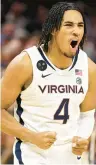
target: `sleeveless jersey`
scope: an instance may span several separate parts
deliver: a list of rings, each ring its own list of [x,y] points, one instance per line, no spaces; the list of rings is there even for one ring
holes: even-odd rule
[[[18,106],[15,110],[15,116],[18,121],[27,128],[31,130],[36,132],[51,131],[55,131],[57,134],[57,139],[54,145],[61,144],[63,144],[71,140],[74,135],[76,135],[76,134],[78,127],[78,120],[80,113],[80,105],[84,99],[87,91],[88,89],[88,59],[86,53],[80,49],[76,56],[74,58],[72,64],[69,68],[63,70],[58,68],[52,64],[52,63],[48,58],[41,47],[38,48],[34,46],[25,50],[28,54],[32,63],[33,71],[33,79],[31,83],[28,87],[27,89],[23,90],[17,100]]]

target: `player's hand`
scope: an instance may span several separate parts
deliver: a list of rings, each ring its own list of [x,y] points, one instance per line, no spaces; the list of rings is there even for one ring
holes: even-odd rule
[[[56,141],[56,132],[51,132],[47,131],[49,132],[42,132],[36,133],[36,136],[35,143],[38,147],[42,149],[46,149],[50,148],[52,144]]]
[[[72,140],[72,152],[76,155],[82,155],[82,153],[87,151],[88,149],[89,144],[89,140],[87,139],[85,139],[80,137],[74,136]]]

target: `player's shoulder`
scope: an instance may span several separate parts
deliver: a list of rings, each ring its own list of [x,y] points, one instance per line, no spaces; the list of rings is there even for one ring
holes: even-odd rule
[[[39,46],[34,46],[30,47],[26,49],[22,50],[28,52],[32,52],[37,51],[38,47]]]
[[[8,69],[10,67],[12,69],[16,69],[20,71],[25,70],[26,70],[31,67],[30,57],[29,57],[27,52],[24,51],[22,52],[15,57],[10,63],[8,66]]]
[[[80,49],[79,48],[78,58],[82,64],[86,62],[88,63],[88,58],[87,54],[84,50]]]
[[[27,49],[25,49],[10,62],[10,63],[14,68],[15,66],[21,68],[22,69],[26,69],[27,71],[28,68],[32,68],[32,63],[28,52],[30,51],[33,52],[31,51],[35,52],[33,51],[37,49],[37,48],[38,47],[35,46],[31,47]],[[31,53],[31,56],[35,55]]]
[[[90,81],[94,81],[96,78],[96,65],[88,56],[88,65],[89,79]]]
[[[87,54],[84,50],[80,49],[79,50],[80,58],[82,55],[82,57],[86,56],[87,58]]]
[[[23,50],[18,56],[17,54],[15,61],[19,62],[20,65],[29,66],[30,66],[31,62],[29,53],[31,50],[31,55],[32,57],[34,54],[32,52],[35,52],[33,51],[38,49],[36,48],[38,47],[34,46]]]
[[[89,58],[87,54],[84,50],[80,49],[80,55],[81,53],[84,57],[84,54],[87,58],[88,64],[88,70],[92,73],[96,72],[96,64]]]
[[[33,70],[32,63],[30,59],[30,57],[26,50],[24,50],[12,60],[8,66],[5,72],[5,76],[7,73],[7,75],[11,75],[10,74],[15,76],[16,77],[17,77],[23,80],[27,80],[29,78],[33,75]]]
[[[88,68],[91,73],[95,73],[96,75],[96,65],[88,56]]]
[[[85,56],[88,62],[88,69],[89,81],[94,79],[95,77],[96,79],[96,64],[89,58],[87,54],[84,50],[80,49],[80,56],[81,54],[83,58],[85,54]]]

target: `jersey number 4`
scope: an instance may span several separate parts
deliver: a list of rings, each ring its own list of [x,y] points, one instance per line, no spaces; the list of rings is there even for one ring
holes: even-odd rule
[[[69,99],[63,99],[59,107],[54,115],[54,120],[63,120],[63,124],[66,124],[68,119],[69,119],[68,111]],[[64,114],[65,115],[60,115],[60,113],[62,110],[63,108]]]

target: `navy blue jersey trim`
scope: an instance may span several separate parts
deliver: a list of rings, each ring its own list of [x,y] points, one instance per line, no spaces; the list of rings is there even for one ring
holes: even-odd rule
[[[40,53],[45,62],[53,69],[55,70],[56,69],[52,66],[44,55],[44,54],[41,48],[39,47],[38,46],[38,50]],[[73,63],[70,69],[69,68],[69,72],[75,65],[78,59],[79,49],[78,49],[76,53],[76,55]]]
[[[22,160],[21,152],[21,148],[20,148],[22,141],[21,140],[17,138],[18,141],[17,142],[15,148],[15,154],[19,162],[19,164],[24,164]],[[21,116],[23,112],[23,108],[21,106],[21,101],[20,94],[17,99],[18,108],[17,109],[17,113],[19,117],[19,120],[20,124],[24,125],[24,121],[22,120]]]
[[[24,164],[22,161],[21,151],[20,147],[22,142],[19,138],[18,141],[16,144],[15,149],[15,153],[17,158],[19,162],[19,164]]]
[[[78,50],[76,53],[76,55],[73,63],[70,69],[69,68],[69,72],[75,65],[78,59],[79,49]]]
[[[44,60],[51,68],[55,70],[55,69],[49,62],[45,56],[43,52],[39,46],[38,49],[38,50]]]

